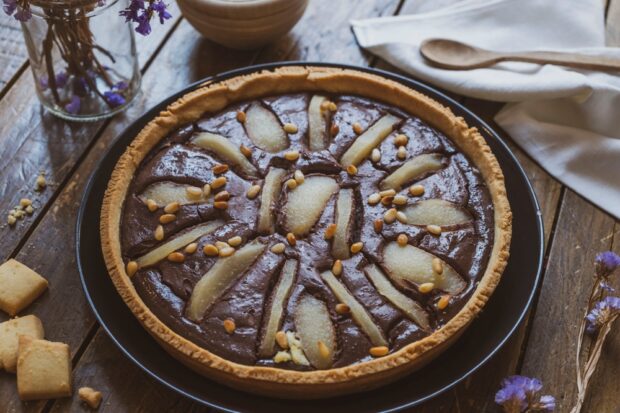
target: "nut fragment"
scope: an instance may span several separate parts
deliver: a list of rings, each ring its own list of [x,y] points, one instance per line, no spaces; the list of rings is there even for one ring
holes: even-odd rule
[[[32,201],[30,199],[26,198],[22,198],[21,200],[20,198],[20,205],[23,209],[24,208],[32,204]]]
[[[444,310],[448,305],[450,301],[450,295],[446,294],[445,294],[441,296],[437,303],[437,308],[440,310]]]
[[[172,214],[164,214],[159,217],[159,222],[162,224],[166,224],[172,222],[176,219],[176,215]]]
[[[323,341],[318,341],[317,344],[319,352],[320,357],[327,359],[330,355],[330,351]]]
[[[284,243],[276,243],[278,244],[274,244],[271,248],[271,251],[274,253],[279,254],[283,253],[286,247]]]
[[[405,146],[400,146],[397,151],[397,155],[398,159],[403,160],[407,158],[408,154],[408,153]]]
[[[208,198],[211,193],[211,187],[208,183],[203,186],[203,194],[205,198]]]
[[[219,251],[217,247],[215,245],[211,244],[206,244],[203,248],[203,250],[204,254],[210,256],[214,256],[218,255]]]
[[[99,406],[102,400],[102,393],[90,387],[83,387],[78,390],[78,394],[79,398],[83,401],[92,409],[96,410]]]
[[[286,133],[292,134],[297,133],[298,129],[298,128],[295,124],[291,123],[285,123],[283,126],[283,128]]]
[[[337,135],[339,132],[339,126],[337,124],[333,123],[332,124],[330,128],[330,134],[333,136]]]
[[[36,191],[40,191],[44,189],[47,185],[47,182],[45,177],[41,174],[36,178],[35,185],[35,189]]]
[[[442,233],[442,229],[441,226],[437,225],[427,225],[426,228],[427,231],[432,234],[437,236],[441,234]]]
[[[390,224],[391,224],[396,220],[396,216],[398,211],[394,208],[392,208],[390,209],[384,213],[384,216],[383,216],[385,223]]]
[[[328,105],[328,109],[333,112],[335,112],[337,110],[337,106],[336,103],[329,101]]]
[[[352,176],[357,174],[358,169],[357,168],[355,165],[351,164],[347,166],[346,170],[348,174]]]
[[[28,205],[25,209],[25,211],[28,215],[32,215],[34,211],[34,209],[32,205]]]
[[[244,111],[238,110],[236,114],[236,118],[239,122],[244,123],[246,120],[246,115]]]
[[[222,192],[217,193],[214,198],[214,201],[218,202],[223,201],[227,201],[230,199],[230,195],[229,192],[225,191],[220,191]]]
[[[167,259],[172,262],[180,263],[184,262],[185,258],[185,257],[182,253],[178,252],[173,252],[168,255]]]
[[[360,123],[356,122],[352,125],[352,127],[353,131],[357,134],[359,135],[360,134],[363,132],[363,129]]]
[[[291,246],[295,246],[296,244],[296,238],[294,234],[290,232],[289,231],[286,236],[288,242]]]
[[[396,191],[393,189],[387,189],[389,190],[384,190],[379,192],[379,194],[381,198],[386,197],[392,196],[392,197],[396,195]]]
[[[438,258],[434,257],[432,261],[432,266],[433,270],[436,274],[441,275],[443,272],[443,265],[442,261]]]
[[[197,200],[195,199],[200,199],[203,194],[203,190],[201,188],[193,186],[189,186],[186,188],[186,192],[189,198],[192,199]]]
[[[381,204],[385,206],[389,206],[392,204],[394,197],[392,196],[386,196],[381,198]]]
[[[13,215],[8,215],[7,219],[7,223],[11,226],[15,225],[17,221],[16,217]]]
[[[336,312],[341,315],[348,314],[352,311],[351,310],[350,307],[346,304],[342,303],[338,303],[335,307]]]
[[[414,184],[416,185],[412,185],[409,189],[409,193],[413,196],[419,196],[423,195],[425,191],[424,186],[423,186],[419,184]]]
[[[370,354],[374,357],[381,357],[387,355],[389,352],[389,348],[386,346],[378,346],[374,347],[371,347],[369,351]]]
[[[430,282],[429,282],[419,285],[418,289],[419,291],[420,292],[424,294],[431,292],[434,288],[434,283]]]
[[[227,242],[221,241],[216,241],[215,246],[219,249],[225,248],[229,247],[229,244]]]
[[[146,203],[147,207],[150,212],[155,212],[158,208],[158,206],[156,202],[152,199],[147,199]]]
[[[400,206],[406,205],[407,203],[407,197],[402,195],[396,195],[393,199],[393,204]]]
[[[329,240],[333,238],[336,232],[337,228],[337,224],[333,223],[332,223],[327,226],[327,227],[324,234],[324,239]]]
[[[363,247],[363,242],[357,242],[353,244],[352,244],[350,248],[350,251],[355,254],[361,251]]]
[[[226,164],[217,164],[212,168],[212,172],[217,175],[219,175],[225,173],[229,170],[229,166]]]
[[[408,137],[406,135],[402,134],[399,134],[395,137],[394,142],[395,146],[399,147],[407,145],[408,141]]]
[[[371,205],[375,205],[380,202],[381,198],[380,194],[378,193],[374,193],[370,195],[368,199],[368,204]]]
[[[222,248],[219,249],[218,255],[221,257],[227,257],[233,255],[235,251],[235,249],[229,246]]]
[[[381,232],[383,228],[383,220],[379,219],[376,219],[374,222],[374,228],[375,232],[380,233],[382,233]]]
[[[129,261],[126,266],[126,271],[129,277],[133,276],[138,270],[138,263],[135,261]]]
[[[228,334],[232,334],[235,331],[236,327],[234,320],[233,320],[229,318],[223,321],[223,326],[225,330]]]
[[[396,215],[396,219],[400,222],[406,224],[407,222],[407,217],[404,212],[400,211],[397,211]]]
[[[180,206],[179,202],[171,202],[164,207],[164,212],[168,214],[172,214],[178,211],[180,207]]]
[[[332,270],[331,270],[334,275],[338,276],[342,274],[342,269],[343,269],[341,260],[337,259],[333,264],[332,266]]]
[[[284,158],[289,161],[296,161],[299,157],[300,156],[299,151],[295,150],[291,150],[293,151],[288,151],[284,153]]]
[[[287,362],[292,360],[292,357],[290,353],[286,351],[281,351],[277,352],[273,359],[275,363],[280,363]]]
[[[247,198],[251,199],[255,199],[258,195],[261,189],[261,186],[259,185],[252,185],[248,190],[246,193]]]
[[[162,225],[158,225],[154,233],[154,238],[158,241],[159,241],[163,240],[165,235],[164,233],[164,229]]]
[[[296,170],[293,175],[295,180],[299,185],[305,182],[305,176],[302,171],[298,170]]]
[[[381,153],[379,149],[378,148],[374,148],[371,153],[371,158],[372,162],[379,162],[381,158]]]
[[[250,158],[252,154],[252,152],[250,148],[242,144],[241,144],[239,148],[240,152],[247,158]]]
[[[227,241],[230,246],[235,247],[239,246],[242,242],[242,237],[240,236],[233,236]]]
[[[223,210],[228,208],[228,202],[224,201],[217,201],[213,204],[216,209],[220,209]]]
[[[400,246],[404,246],[408,244],[408,238],[406,234],[399,234],[397,238],[397,242]]]
[[[297,186],[297,181],[294,179],[289,179],[286,181],[286,185],[288,189],[292,190],[296,188]]]
[[[188,254],[192,254],[196,252],[198,245],[196,242],[194,242],[189,244],[184,248],[184,252]]]
[[[218,189],[226,185],[227,183],[227,178],[224,176],[222,176],[215,179],[211,182],[211,188],[215,190],[216,189]]]
[[[289,345],[288,344],[288,340],[284,331],[278,331],[275,336],[276,343],[283,349],[288,349]]]

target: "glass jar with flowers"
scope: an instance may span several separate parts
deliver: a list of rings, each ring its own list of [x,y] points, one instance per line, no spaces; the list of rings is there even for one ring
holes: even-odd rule
[[[3,11],[21,22],[37,94],[43,106],[56,115],[69,120],[92,121],[110,117],[126,108],[140,91],[140,76],[133,29],[141,35],[148,35],[151,30],[150,22],[156,18],[162,23],[171,17],[163,0],[54,0],[3,0]]]

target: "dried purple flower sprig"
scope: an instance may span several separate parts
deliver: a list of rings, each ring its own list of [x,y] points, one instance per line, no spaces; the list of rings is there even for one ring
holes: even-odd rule
[[[155,16],[157,16],[161,24],[172,17],[167,9],[167,5],[161,0],[131,0],[130,5],[119,13],[120,15],[125,17],[126,22],[132,22],[137,23],[135,29],[136,32],[142,35],[148,35],[151,31],[151,27],[150,23]]]
[[[502,388],[495,394],[495,402],[503,407],[505,413],[538,412],[552,412],[555,408],[555,398],[550,395],[541,395],[542,387],[541,381],[537,379],[518,375],[514,375],[507,378],[502,381]]]

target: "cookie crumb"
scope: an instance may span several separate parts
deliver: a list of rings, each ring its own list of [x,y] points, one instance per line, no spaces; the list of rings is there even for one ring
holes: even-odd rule
[[[97,391],[90,387],[81,387],[78,391],[79,398],[87,404],[90,408],[94,409],[98,408],[102,400],[102,392]]]

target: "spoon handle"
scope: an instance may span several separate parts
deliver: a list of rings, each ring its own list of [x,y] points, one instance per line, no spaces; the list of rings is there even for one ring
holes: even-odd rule
[[[601,56],[597,56],[560,52],[553,52],[538,51],[534,52],[526,52],[510,54],[503,54],[499,60],[517,61],[542,64],[549,63],[585,69],[602,70],[606,70],[613,69],[620,70],[620,60]]]

